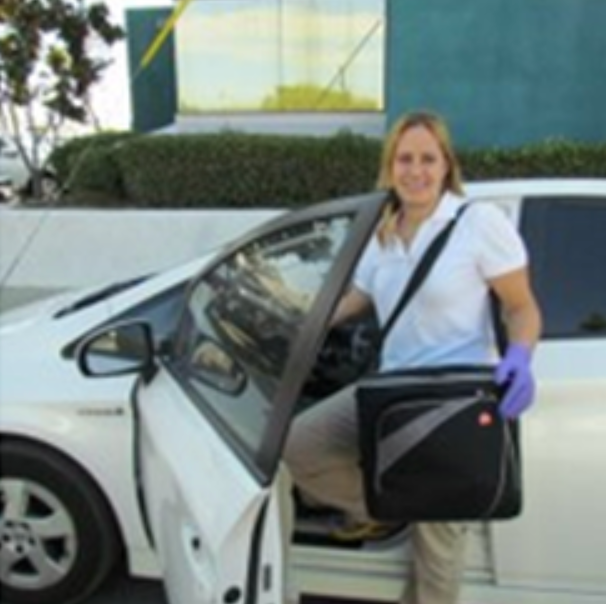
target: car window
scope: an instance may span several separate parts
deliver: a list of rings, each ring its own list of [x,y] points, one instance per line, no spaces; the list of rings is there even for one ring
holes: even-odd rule
[[[147,322],[151,325],[155,343],[159,344],[173,337],[182,312],[185,296],[185,292],[189,282],[187,281],[178,284],[113,318],[112,321],[142,320]]]
[[[134,320],[146,321],[151,325],[155,343],[157,345],[168,340],[174,335],[184,302],[186,288],[189,282],[185,281],[149,298],[125,311],[110,318],[108,322],[114,323],[123,321]],[[87,336],[89,332],[87,332],[64,348],[61,355],[69,359],[73,357],[81,340]],[[115,295],[136,284],[124,282],[124,287],[117,286],[116,290],[108,293],[107,289],[100,293],[102,298],[97,298],[95,302],[105,300],[107,296]],[[103,323],[94,327],[95,331],[103,326]],[[86,298],[84,306],[88,306],[90,300]],[[70,306],[66,310],[68,315],[72,310]],[[79,302],[76,302],[77,310],[80,310]]]
[[[563,199],[534,198],[524,205],[521,228],[529,249],[533,283],[543,315],[545,338],[568,337],[577,338],[606,337],[606,198],[575,197]]]
[[[216,424],[228,440],[252,462],[259,452],[272,403],[288,359],[292,342],[302,329],[348,235],[351,217],[341,216],[313,220],[283,229],[260,239],[233,254],[198,282],[191,291],[187,306],[187,326],[179,355],[172,367],[190,394],[195,405]],[[220,381],[209,375],[211,371],[223,371],[223,378],[229,387],[223,388]]]

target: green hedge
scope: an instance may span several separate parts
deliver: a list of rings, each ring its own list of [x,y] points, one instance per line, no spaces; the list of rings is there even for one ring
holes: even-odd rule
[[[303,204],[372,188],[379,149],[377,144],[355,136],[344,135],[328,138],[266,136],[226,133],[209,135],[159,136],[140,138],[121,148],[116,158],[122,169],[126,196],[134,205],[156,207],[177,206],[190,207],[204,206],[267,207]]]
[[[305,204],[369,190],[375,186],[381,150],[381,141],[345,132],[331,137],[274,136],[224,132],[215,134],[151,135],[135,135],[131,133],[114,133],[74,139],[55,152],[52,160],[67,191],[62,200],[64,204],[141,207],[282,207]],[[488,180],[502,178],[542,177],[606,177],[606,144],[591,144],[560,140],[550,140],[514,149],[459,150],[465,180]]]
[[[140,135],[130,132],[106,132],[98,134],[78,137],[72,139],[55,149],[48,161],[53,167],[62,190],[62,202],[68,204],[72,202],[79,205],[97,204],[106,205],[122,205],[126,199],[123,184],[123,173],[117,162],[117,152],[121,145]]]
[[[513,149],[494,149],[470,151],[461,151],[459,155],[466,180],[491,180],[503,178],[568,177],[606,178],[606,143],[592,144],[556,139],[540,142]]]

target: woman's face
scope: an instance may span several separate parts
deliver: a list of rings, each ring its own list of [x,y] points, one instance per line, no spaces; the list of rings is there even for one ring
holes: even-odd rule
[[[431,208],[438,202],[444,189],[444,181],[449,169],[447,160],[437,140],[431,131],[419,124],[408,129],[401,135],[396,147],[392,167],[392,178],[393,186],[399,197],[408,207]]]

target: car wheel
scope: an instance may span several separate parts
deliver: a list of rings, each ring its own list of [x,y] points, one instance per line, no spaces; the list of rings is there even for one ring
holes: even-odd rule
[[[119,538],[113,517],[98,489],[87,475],[72,463],[50,450],[20,442],[1,442],[0,447],[2,466],[0,473],[0,583],[2,590],[2,600],[16,604],[39,604],[76,603],[94,591],[107,576],[118,558]]]

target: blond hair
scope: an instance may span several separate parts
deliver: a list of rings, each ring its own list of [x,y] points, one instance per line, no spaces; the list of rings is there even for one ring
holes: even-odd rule
[[[376,187],[389,191],[388,200],[378,227],[377,233],[380,243],[384,245],[394,238],[397,228],[400,204],[393,187],[392,172],[397,146],[403,134],[412,128],[421,126],[428,130],[435,138],[445,158],[448,168],[443,184],[442,193],[448,191],[459,195],[463,195],[462,179],[460,165],[455,153],[448,127],[443,119],[436,114],[426,111],[417,111],[403,116],[393,125],[384,142],[378,179]]]

